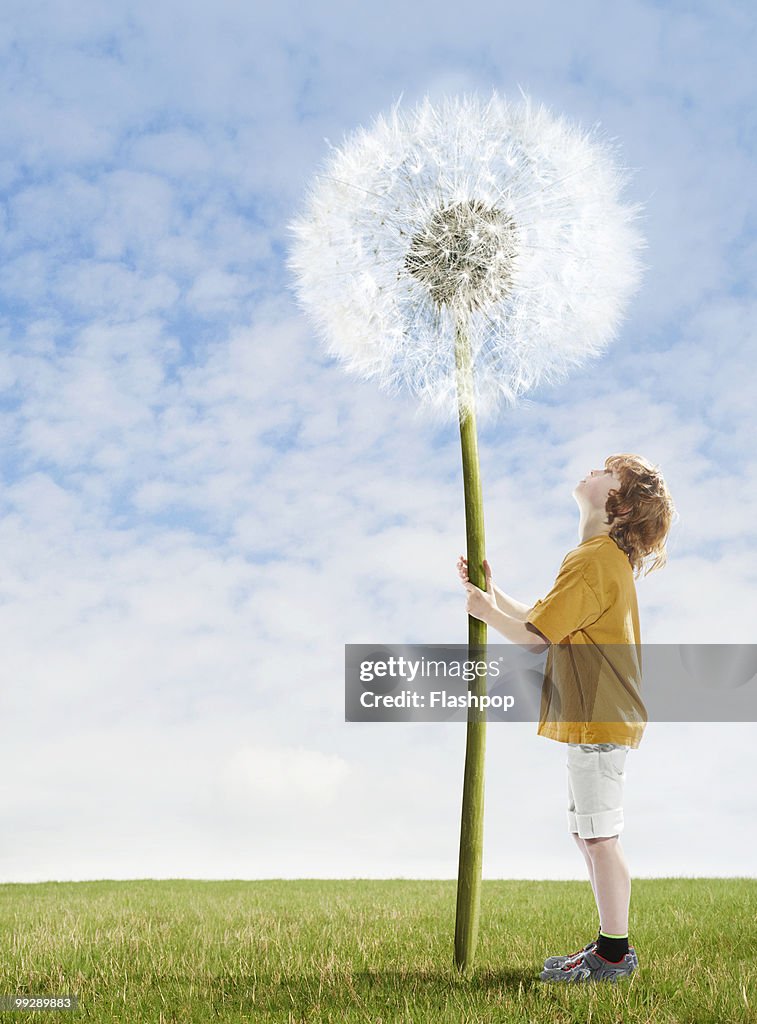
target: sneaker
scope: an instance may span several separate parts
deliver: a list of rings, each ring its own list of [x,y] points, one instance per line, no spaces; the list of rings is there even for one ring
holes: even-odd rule
[[[544,968],[548,970],[563,966],[566,963],[582,956],[585,952],[594,951],[597,945],[597,940],[595,939],[590,942],[581,950],[575,953],[564,955],[557,955],[548,957],[544,963]]]
[[[564,966],[568,961],[572,961],[582,957],[587,952],[595,952],[599,941],[595,939],[590,942],[581,950],[575,953],[568,955],[549,956],[544,963],[545,970],[550,970],[555,968]],[[629,953],[635,965],[638,966],[638,959],[634,946],[629,946]]]
[[[617,963],[608,961],[594,952],[590,951],[582,952],[574,961],[569,961],[562,967],[549,970],[545,969],[540,975],[541,980],[550,982],[583,983],[599,981],[608,981],[615,984],[619,978],[632,975],[638,969],[638,961],[630,951]]]

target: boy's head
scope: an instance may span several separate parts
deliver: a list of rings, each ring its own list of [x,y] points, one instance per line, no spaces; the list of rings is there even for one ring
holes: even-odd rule
[[[603,508],[606,513],[605,525],[610,525],[609,534],[628,556],[636,577],[663,567],[666,563],[665,542],[677,512],[660,470],[639,455],[624,453],[610,456],[606,459],[604,473],[592,472],[575,488],[576,497],[598,508]]]

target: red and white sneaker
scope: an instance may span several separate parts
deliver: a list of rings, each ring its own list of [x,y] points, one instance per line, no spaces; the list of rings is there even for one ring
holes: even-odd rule
[[[550,982],[583,983],[602,981],[617,982],[619,978],[631,976],[638,968],[638,960],[635,951],[629,948],[629,952],[618,962],[609,961],[592,951],[582,951],[574,960],[570,960],[561,967],[546,969],[540,975],[541,980]]]
[[[597,939],[594,939],[586,945],[583,949],[571,954],[565,955],[557,955],[548,957],[544,963],[544,969],[548,970],[563,966],[569,961],[575,960],[580,957],[586,952],[595,950],[597,945]]]

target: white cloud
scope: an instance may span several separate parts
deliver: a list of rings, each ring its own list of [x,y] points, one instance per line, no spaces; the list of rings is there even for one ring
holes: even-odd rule
[[[298,807],[303,801],[321,806],[333,803],[337,799],[342,784],[349,774],[349,763],[337,755],[299,747],[245,746],[229,754],[225,766],[224,782],[237,807],[247,814],[253,814],[257,801],[271,803],[285,815],[289,806]]]

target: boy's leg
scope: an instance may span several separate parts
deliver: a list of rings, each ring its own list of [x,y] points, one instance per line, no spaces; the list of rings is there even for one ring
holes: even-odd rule
[[[586,860],[600,918],[600,933],[597,940],[572,957],[550,957],[545,962],[545,968],[540,976],[543,981],[583,981],[617,977],[631,973],[638,968],[638,959],[628,940],[628,922],[630,899],[630,875],[618,837],[624,826],[622,806],[625,755],[629,747],[611,743],[594,744],[568,744],[569,793],[568,826]]]
[[[596,900],[596,893],[594,884],[593,869],[593,863],[585,846],[585,842],[576,832],[572,832],[574,838],[585,859],[593,892]],[[571,954],[567,955],[555,955],[548,957],[545,961],[545,970],[562,965],[568,960],[574,958]],[[597,938],[593,942],[596,944]]]
[[[592,862],[595,894],[599,911],[602,932],[607,935],[627,935],[631,887],[630,872],[620,843],[619,835],[610,837],[588,838],[584,840],[588,854]]]
[[[575,812],[576,808],[575,797],[573,791],[570,767],[571,765],[571,760],[569,755],[568,762],[568,826],[585,860],[593,893],[596,901],[596,892],[593,869],[593,863],[586,848],[584,840],[578,835],[578,826]],[[574,744],[569,744],[569,749],[578,747]]]
[[[572,786],[570,768],[570,757],[568,763],[569,770],[568,777],[568,825],[572,835],[584,859],[586,864],[590,882],[599,914],[599,905],[597,898],[594,876],[593,862],[590,856],[584,840],[580,836],[577,830],[577,820],[575,815],[576,807]],[[570,746],[575,747],[572,743]]]
[[[594,875],[593,861],[586,846],[586,840],[582,839],[577,833],[573,832],[572,834],[577,845],[583,856],[587,866],[590,881],[596,902],[597,896]],[[599,905],[597,901],[598,910]]]
[[[570,802],[568,815],[570,827],[590,866],[589,872],[600,918],[601,931],[610,936],[627,934],[630,897],[630,874],[619,840],[619,833],[623,828],[623,789],[626,748],[609,744],[569,744],[568,757]]]

